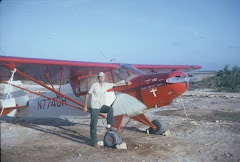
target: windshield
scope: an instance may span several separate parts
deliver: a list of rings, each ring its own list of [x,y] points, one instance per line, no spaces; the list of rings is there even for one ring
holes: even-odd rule
[[[124,80],[128,81],[134,78],[139,75],[144,74],[145,74],[144,72],[136,68],[129,64],[120,64],[120,66],[117,70],[117,74],[116,72],[117,77],[115,77],[115,80],[119,81]]]
[[[136,74],[134,75],[146,74],[144,72],[134,67],[130,64],[120,64],[120,67],[117,69],[120,71],[127,71],[129,73]]]

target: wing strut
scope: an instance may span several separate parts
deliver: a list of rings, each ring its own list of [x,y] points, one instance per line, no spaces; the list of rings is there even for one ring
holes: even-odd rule
[[[50,73],[46,72],[45,75],[49,82],[52,87],[52,89],[54,89],[55,91],[55,89],[50,79],[48,74]]]
[[[61,76],[60,81],[59,92],[61,92],[61,89],[63,77],[63,73],[65,69],[64,67],[61,67]]]
[[[33,78],[22,72],[17,69],[16,69],[16,73],[17,73],[23,76],[24,77],[25,77],[34,82],[53,92],[63,97],[64,97],[70,101],[77,104],[78,105],[84,107],[84,104],[81,103],[69,97],[54,89],[49,87],[50,86],[48,86]],[[15,68],[16,67],[12,65],[14,64],[5,64],[6,67],[12,70],[14,70]],[[103,114],[100,114],[100,116],[105,117]]]
[[[61,96],[66,98],[71,101],[83,107],[85,106],[81,103],[65,95],[60,92],[56,91],[55,89],[51,88],[48,86],[33,78],[20,71],[17,69],[16,68],[16,72],[21,75],[38,84],[49,90],[50,90],[55,93]],[[12,68],[7,65],[4,65],[6,66],[11,69]]]
[[[12,86],[16,87],[17,88],[27,91],[36,95],[39,95],[40,96],[54,101],[59,102],[66,105],[79,109],[81,109],[81,110],[83,109],[76,106],[63,102],[53,98],[51,98],[47,96],[40,93],[29,90],[19,86],[15,85],[14,84],[3,81],[2,82],[2,83],[9,84]]]

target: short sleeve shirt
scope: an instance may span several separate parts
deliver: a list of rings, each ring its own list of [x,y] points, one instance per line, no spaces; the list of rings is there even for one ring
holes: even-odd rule
[[[95,82],[97,83],[92,84],[89,90],[88,89],[88,93],[92,95],[91,104],[91,108],[96,109],[100,109],[105,103],[105,99],[108,88],[109,89],[113,88],[114,84],[112,83],[108,83],[104,82],[102,86],[102,88],[99,83],[100,82]]]

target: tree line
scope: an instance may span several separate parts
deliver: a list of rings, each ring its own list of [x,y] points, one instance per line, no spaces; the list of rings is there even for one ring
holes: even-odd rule
[[[228,67],[230,66],[228,65],[226,65],[223,69],[218,71],[214,76],[205,78],[203,81],[197,83],[193,83],[190,87],[190,89],[201,88],[208,88],[221,92],[240,92],[240,68],[237,66],[232,67],[232,69]]]

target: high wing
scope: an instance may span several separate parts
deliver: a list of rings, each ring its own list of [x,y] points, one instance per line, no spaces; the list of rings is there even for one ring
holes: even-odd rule
[[[90,73],[96,73],[100,71],[105,71],[111,69],[115,69],[119,67],[119,64],[102,63],[88,62],[72,61],[58,60],[44,59],[30,58],[14,57],[0,56],[0,65],[1,69],[0,74],[0,81],[7,80],[8,80],[11,75],[11,73],[8,67],[7,66],[9,65],[16,68],[17,69],[22,72],[39,81],[48,81],[47,77],[45,76],[48,75],[54,83],[60,80],[62,71],[63,71],[63,81],[68,81],[76,79],[75,77],[89,74]],[[18,75],[13,78],[16,80],[26,80],[26,78]]]
[[[201,68],[201,66],[179,65],[146,65],[134,64],[134,65],[115,63],[109,63],[87,62],[77,61],[55,60],[50,59],[28,58],[18,57],[0,56],[0,81],[4,81],[8,80],[11,76],[10,70],[13,70],[14,68],[35,79],[43,82],[51,80],[53,83],[57,83],[60,79],[64,82],[72,81],[76,80],[80,77],[96,75],[97,73],[101,71],[109,73],[112,77],[115,82],[120,81],[118,80],[126,79],[127,76],[121,76],[121,69],[125,69],[122,71],[128,72],[128,78],[130,74],[138,75],[144,73],[148,73],[167,72],[177,70],[187,71],[199,69]],[[20,75],[15,75],[14,78],[16,80],[26,80],[26,78]]]
[[[137,64],[132,66],[136,67],[134,68],[140,69],[140,70],[145,72],[146,73],[152,73],[167,72],[179,70],[186,72],[188,72],[194,70],[200,69],[203,67],[196,65],[139,65]]]

